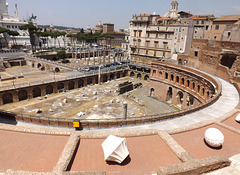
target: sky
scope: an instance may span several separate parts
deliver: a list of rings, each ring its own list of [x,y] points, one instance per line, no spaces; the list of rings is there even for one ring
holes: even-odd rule
[[[37,16],[37,23],[40,25],[51,25],[49,24],[58,25],[73,27],[82,28],[86,29],[89,24],[92,29],[100,20],[103,23],[111,23],[115,24],[115,29],[125,29],[129,27],[129,22],[134,14],[141,14],[146,13],[151,14],[155,12],[162,16],[169,11],[172,0],[7,0],[9,7],[9,14],[14,16],[14,11],[15,3],[18,3],[19,19],[27,19],[32,13]],[[229,15],[240,14],[240,0],[178,0],[179,4],[179,11],[185,11],[190,12],[195,15],[202,14],[213,14],[217,17],[224,15]]]

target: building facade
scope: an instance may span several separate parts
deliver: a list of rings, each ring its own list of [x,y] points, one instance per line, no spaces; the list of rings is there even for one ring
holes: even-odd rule
[[[160,60],[169,60],[173,59],[176,60],[178,53],[189,53],[192,37],[193,39],[194,24],[194,20],[190,19],[191,14],[186,12],[182,12],[178,15],[178,3],[176,0],[172,0],[170,11],[163,17],[159,15],[155,14],[146,14],[134,15],[130,22],[130,36],[131,58],[134,60],[144,60],[148,58]]]
[[[211,35],[210,40],[216,40],[218,41],[223,40],[227,40],[231,41],[232,39],[235,40],[234,38],[240,34],[236,35],[235,34],[240,30],[236,28],[239,28],[240,15],[228,15],[226,16],[222,16],[218,18],[216,18],[213,22],[212,27],[212,31]],[[239,40],[238,41],[239,43]]]
[[[8,13],[8,3],[6,3],[6,0],[0,0],[0,27],[2,27],[11,30],[17,31],[20,35],[15,37],[15,38],[9,36],[5,34],[5,36],[4,37],[2,33],[2,39],[3,37],[6,38],[10,47],[12,46],[15,39],[16,39],[16,41],[17,45],[21,45],[26,46],[30,45],[30,39],[29,35],[27,31],[23,31],[18,28],[23,25],[28,24],[28,21],[26,20],[19,20],[18,13],[18,8],[16,3],[15,8],[15,14],[14,16],[10,16]],[[37,22],[33,21],[35,25],[37,24],[35,23]]]
[[[116,31],[114,29],[114,24],[110,23],[104,23],[103,26],[103,34],[108,34],[113,36],[115,38],[111,39],[103,40],[103,44],[110,45],[108,46],[115,47],[122,47],[123,42],[125,42],[125,34],[124,30]]]

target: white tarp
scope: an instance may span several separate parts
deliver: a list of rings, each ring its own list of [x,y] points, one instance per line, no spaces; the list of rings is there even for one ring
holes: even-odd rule
[[[126,145],[126,138],[122,138],[111,135],[109,135],[107,139],[101,144],[102,148],[103,148],[105,161],[111,161],[116,162],[120,164],[128,157],[129,153],[129,152]]]

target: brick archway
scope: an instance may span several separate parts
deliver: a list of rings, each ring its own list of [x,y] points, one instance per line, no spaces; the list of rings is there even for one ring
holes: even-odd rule
[[[68,84],[68,90],[70,90],[74,89],[74,82],[72,81],[71,80]]]
[[[48,94],[52,94],[53,92],[53,86],[52,85],[48,85],[46,88],[46,92],[47,96]]]
[[[35,87],[32,92],[33,98],[40,97],[41,95],[41,89],[39,87]]]
[[[78,88],[80,88],[84,86],[84,82],[81,78],[78,82]]]
[[[20,101],[28,99],[28,95],[26,90],[22,90],[18,92],[18,96],[19,100]]]
[[[2,97],[3,104],[13,103],[13,95],[10,93],[4,93]]]

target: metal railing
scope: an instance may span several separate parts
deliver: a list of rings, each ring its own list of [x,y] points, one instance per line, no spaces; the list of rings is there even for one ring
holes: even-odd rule
[[[94,71],[86,72],[81,72],[81,74],[71,75],[70,77],[70,75],[66,77],[60,78],[46,79],[38,81],[34,81],[23,83],[19,83],[15,84],[14,82],[14,80],[12,85],[4,86],[0,87],[0,92],[2,91],[11,90],[28,87],[34,86],[51,83],[59,82],[64,81],[77,79],[84,78],[90,76],[97,76],[99,72],[97,71],[99,70],[92,70]],[[120,67],[121,66],[113,66],[109,68],[105,68],[101,70],[101,74],[111,73],[112,72],[128,70],[128,64],[124,64]]]

